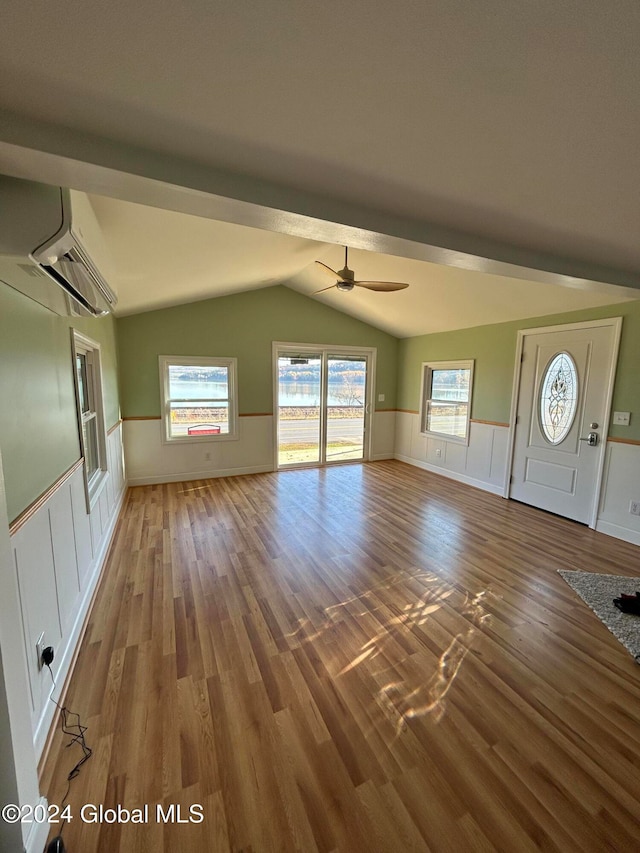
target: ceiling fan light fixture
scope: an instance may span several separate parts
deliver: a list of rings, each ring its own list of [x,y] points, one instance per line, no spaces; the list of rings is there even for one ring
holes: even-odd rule
[[[373,291],[382,292],[392,292],[401,290],[407,288],[409,285],[405,283],[376,281],[359,281],[355,279],[355,274],[348,266],[348,247],[345,246],[345,264],[343,269],[338,272],[320,261],[315,261],[316,265],[326,273],[335,279],[335,284],[325,288],[315,293],[321,293],[331,289],[335,286],[339,290],[345,292],[353,290],[356,286]]]

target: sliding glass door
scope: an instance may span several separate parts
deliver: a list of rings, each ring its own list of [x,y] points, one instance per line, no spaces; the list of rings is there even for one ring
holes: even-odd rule
[[[279,468],[316,465],[362,460],[368,457],[368,425],[370,406],[372,352],[367,350],[343,349],[307,346],[275,345],[274,360],[276,368],[277,450],[277,464]]]
[[[365,420],[367,405],[367,372],[368,360],[366,356],[352,356],[328,355],[327,360],[326,428],[325,447],[325,458],[326,462],[337,461],[362,460],[364,456]]]
[[[293,465],[307,465],[320,464],[322,390],[322,355],[295,353],[280,353],[277,360],[278,380],[277,419],[278,423],[278,467]]]

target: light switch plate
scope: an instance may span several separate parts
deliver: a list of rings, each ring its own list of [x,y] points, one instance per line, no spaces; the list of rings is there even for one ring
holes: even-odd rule
[[[630,425],[630,412],[613,412],[613,425]]]
[[[378,402],[384,402],[385,400],[385,394],[381,393],[379,394],[378,395]]]

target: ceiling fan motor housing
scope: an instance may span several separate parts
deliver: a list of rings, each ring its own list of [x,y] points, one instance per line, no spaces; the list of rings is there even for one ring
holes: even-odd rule
[[[337,282],[336,287],[341,291],[349,291],[353,290],[355,285],[353,281],[346,281],[342,280]]]
[[[345,265],[343,269],[338,272],[338,274],[342,280],[349,282],[353,282],[355,280],[355,276],[353,271]]]

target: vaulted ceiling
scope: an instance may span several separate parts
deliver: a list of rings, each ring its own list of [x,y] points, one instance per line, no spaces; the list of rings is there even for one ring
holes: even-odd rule
[[[339,292],[336,288],[317,293],[332,283],[313,263],[318,258],[336,269],[341,269],[345,258],[341,247],[286,234],[208,219],[98,196],[90,197],[112,253],[113,284],[119,295],[118,316],[282,283],[399,337],[403,337],[567,311],[625,300],[625,296],[558,286],[551,283],[529,281],[361,250],[350,250],[348,262],[362,280],[380,279],[409,282],[409,289],[396,293],[373,293],[366,291]]]
[[[399,294],[331,293],[317,297],[400,335],[470,324],[464,310],[478,320],[486,307],[494,320],[555,311],[637,294],[609,286],[640,287],[640,160],[636,154],[640,129],[640,7],[635,0],[580,0],[410,2],[238,3],[197,0],[184,6],[163,0],[99,3],[94,0],[68,0],[54,10],[42,0],[3,0],[0,34],[0,171],[66,184],[111,198],[229,222],[211,227],[209,245],[200,258],[185,249],[193,291],[162,294],[161,304],[282,281],[305,293],[320,288],[307,265],[317,256],[333,266],[342,266],[338,247],[309,245],[348,243],[358,249],[350,258],[360,277],[411,280],[412,288]],[[122,311],[143,310],[138,272],[131,266],[121,272]],[[246,259],[223,250],[236,244],[231,224],[281,233],[245,235]],[[124,230],[107,198],[99,212],[114,232]],[[130,209],[119,210],[131,230]],[[126,233],[118,253],[127,253]],[[173,257],[175,245],[162,246]]]

